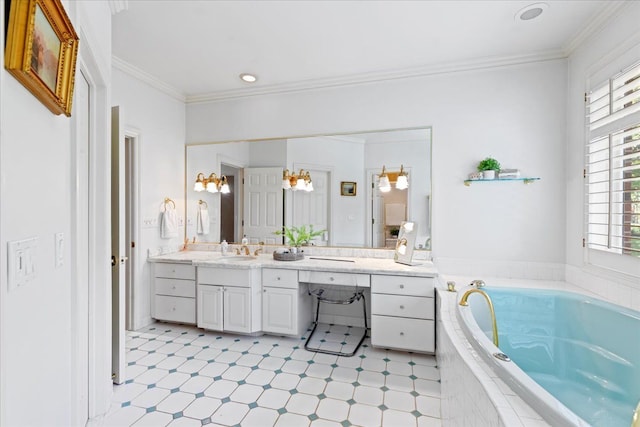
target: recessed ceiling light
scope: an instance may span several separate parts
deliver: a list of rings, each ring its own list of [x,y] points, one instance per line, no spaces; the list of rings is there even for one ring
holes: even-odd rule
[[[529,21],[534,19],[538,17],[548,8],[548,4],[544,3],[534,3],[524,8],[517,12],[514,18],[517,21]]]
[[[244,73],[239,75],[240,79],[244,81],[244,82],[253,83],[257,81],[257,76],[248,73]]]

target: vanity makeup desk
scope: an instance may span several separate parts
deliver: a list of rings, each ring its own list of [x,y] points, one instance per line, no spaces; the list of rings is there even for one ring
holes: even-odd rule
[[[153,318],[165,321],[193,324],[205,329],[245,334],[266,334],[296,336],[303,335],[312,322],[314,309],[308,294],[308,283],[336,286],[356,286],[369,289],[367,296],[371,342],[373,346],[392,349],[430,353],[435,353],[435,314],[434,291],[437,272],[431,261],[423,261],[418,265],[403,265],[386,258],[341,257],[307,255],[304,259],[296,261],[277,261],[269,254],[254,256],[223,255],[213,251],[188,250],[149,258],[152,265],[151,305]],[[328,318],[329,323],[348,324],[353,318]]]

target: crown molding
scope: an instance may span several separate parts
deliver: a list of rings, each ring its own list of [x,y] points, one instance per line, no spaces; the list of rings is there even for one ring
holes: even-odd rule
[[[283,84],[249,88],[243,88],[196,95],[187,95],[186,104],[194,104],[221,101],[263,95],[314,90],[345,86],[349,86],[401,79],[421,77],[446,73],[460,72],[501,67],[566,58],[565,54],[561,49],[533,54],[516,55],[507,57],[484,58],[470,61],[464,61],[387,71],[366,73],[362,74],[323,79],[317,79]]]
[[[128,10],[128,1],[130,0],[109,0],[109,2],[108,2],[111,12],[112,16],[122,11],[127,10]]]
[[[598,12],[594,15],[593,19],[589,22],[572,38],[563,46],[563,50],[566,56],[568,57],[592,36],[606,26],[606,24],[622,13],[622,12],[631,2],[623,0],[617,0],[605,3]]]
[[[132,65],[116,56],[112,56],[112,66],[117,69],[141,81],[181,102],[186,102],[187,99],[184,93],[172,86],[164,82],[152,75]]]

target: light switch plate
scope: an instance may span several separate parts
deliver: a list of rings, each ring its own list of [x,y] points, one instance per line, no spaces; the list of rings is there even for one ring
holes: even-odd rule
[[[55,234],[55,243],[54,241],[55,247],[54,251],[55,261],[55,267],[57,268],[61,267],[64,263],[64,234],[61,232]]]
[[[7,250],[8,258],[7,272],[8,278],[8,291],[12,291],[19,287],[24,285],[36,277],[36,261],[37,237],[17,241],[9,241]]]

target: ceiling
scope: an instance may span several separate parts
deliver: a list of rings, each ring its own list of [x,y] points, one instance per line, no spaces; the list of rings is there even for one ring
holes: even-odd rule
[[[579,43],[598,29],[609,18],[622,9],[624,3],[606,0],[546,0],[546,10],[537,18],[526,22],[515,18],[518,11],[537,1],[254,1],[128,0],[123,10],[113,16],[113,44],[114,66],[133,74],[186,101],[200,101],[371,81],[543,59],[566,57]],[[258,82],[251,84],[239,80],[240,73],[252,73],[258,75]]]

